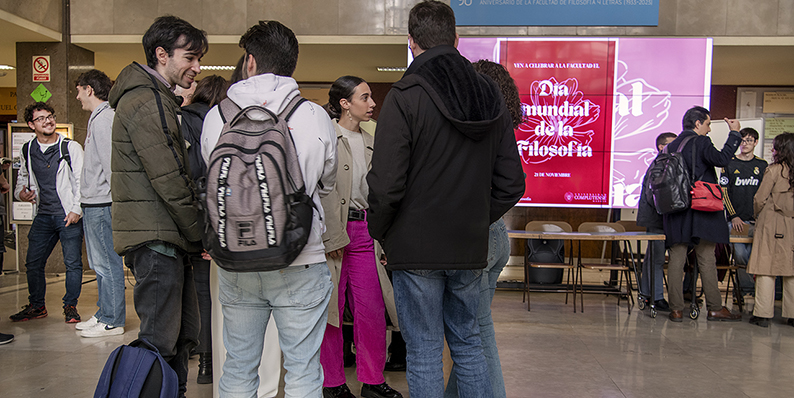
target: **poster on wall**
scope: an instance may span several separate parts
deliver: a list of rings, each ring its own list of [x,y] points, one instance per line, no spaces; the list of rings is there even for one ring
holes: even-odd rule
[[[705,38],[460,38],[458,48],[462,55],[473,61],[487,59],[502,64],[516,81],[526,118],[524,123],[515,130],[517,145],[527,177],[525,193],[518,206],[631,208],[638,205],[642,177],[656,155],[655,137],[664,132],[680,133],[683,114],[694,105],[708,107],[711,83],[712,39]],[[685,63],[679,54],[688,54]]]
[[[615,41],[592,39],[586,40],[554,41],[542,40],[500,41],[500,57],[508,71],[519,84],[519,93],[526,119],[515,131],[518,148],[527,176],[527,185],[546,189],[529,189],[518,203],[523,205],[561,203],[585,206],[602,206],[608,204],[608,179],[610,163],[612,105],[613,73],[610,59],[614,58]]]
[[[763,132],[764,136],[763,145],[763,157],[770,165],[773,161],[772,151],[774,140],[776,136],[785,132],[794,132],[794,118],[766,118],[764,124],[764,128]]]

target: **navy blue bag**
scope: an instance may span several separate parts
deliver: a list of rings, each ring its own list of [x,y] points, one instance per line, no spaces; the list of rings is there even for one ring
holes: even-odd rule
[[[176,373],[167,363],[160,354],[156,347],[144,339],[138,339],[127,345],[123,345],[114,350],[109,357],[104,367],[93,398],[118,397],[174,398],[178,396],[178,381]]]

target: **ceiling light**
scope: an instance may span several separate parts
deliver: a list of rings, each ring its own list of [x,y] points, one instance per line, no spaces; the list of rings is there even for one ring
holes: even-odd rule
[[[232,71],[236,68],[234,67],[236,66],[213,65],[205,65],[207,66],[202,65],[200,70],[217,71]]]
[[[405,72],[407,68],[408,67],[377,67],[377,71],[382,72]]]
[[[0,65],[0,70],[14,70],[15,68],[15,67],[8,65]]]

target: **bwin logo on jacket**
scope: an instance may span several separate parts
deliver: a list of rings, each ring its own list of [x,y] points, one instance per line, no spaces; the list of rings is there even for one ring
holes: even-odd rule
[[[735,186],[758,186],[760,182],[759,180],[753,177],[743,178],[737,178],[735,181]]]

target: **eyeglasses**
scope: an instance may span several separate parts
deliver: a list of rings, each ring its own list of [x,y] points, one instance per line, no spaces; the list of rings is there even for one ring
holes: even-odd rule
[[[41,116],[32,120],[34,121],[32,122],[56,121],[56,116],[55,114],[51,114],[47,116]]]
[[[748,144],[753,144],[755,141],[755,139],[743,139],[742,138],[741,143]]]

